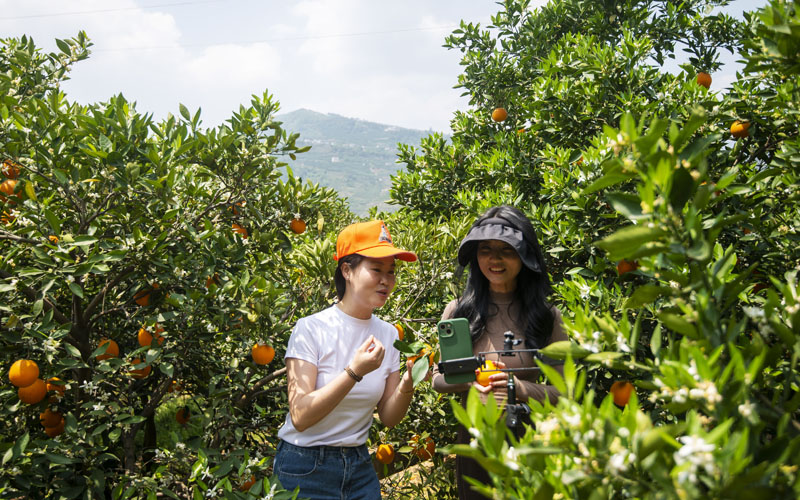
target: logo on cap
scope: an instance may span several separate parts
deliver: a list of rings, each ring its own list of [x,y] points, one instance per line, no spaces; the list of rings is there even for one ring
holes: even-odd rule
[[[381,225],[381,230],[379,238],[379,241],[382,242],[392,244],[392,241],[386,228],[384,224]]]

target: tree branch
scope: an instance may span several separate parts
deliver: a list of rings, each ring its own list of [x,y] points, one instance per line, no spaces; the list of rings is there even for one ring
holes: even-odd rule
[[[44,296],[43,301],[45,309],[53,311],[53,317],[61,324],[67,324],[72,322],[59,311],[55,304],[45,297]],[[36,299],[36,292],[30,288],[18,282],[17,285],[17,289],[26,296],[29,301],[34,302]],[[6,271],[0,269],[0,278],[9,279],[15,277]]]

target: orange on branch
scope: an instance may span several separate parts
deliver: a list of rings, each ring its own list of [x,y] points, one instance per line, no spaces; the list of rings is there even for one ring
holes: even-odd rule
[[[702,86],[708,89],[711,86],[712,78],[710,74],[705,72],[701,72],[697,74],[696,81],[698,85]]]
[[[20,172],[20,165],[10,160],[4,160],[2,166],[2,174],[6,177],[10,179],[15,179],[19,176]]]
[[[491,383],[489,377],[500,372],[497,368],[497,365],[491,360],[486,359],[484,363],[480,368],[476,370],[476,380],[480,385],[485,386],[489,386]]]
[[[151,370],[151,366],[147,365],[143,368],[139,369],[131,369],[129,373],[133,378],[142,379],[146,377],[150,374]],[[131,366],[135,366],[143,362],[139,358],[135,358],[130,361]]]
[[[232,223],[231,227],[234,232],[239,234],[241,235],[243,239],[247,239],[249,235],[248,236],[248,231],[240,225],[236,223]]]
[[[749,136],[749,132],[750,122],[743,122],[737,120],[730,126],[730,131],[734,138],[745,138]]]
[[[33,383],[39,376],[40,371],[38,365],[33,361],[25,359],[19,359],[13,363],[9,371],[9,379],[11,383],[17,387],[26,387]]]
[[[61,380],[57,377],[53,377],[46,380],[46,390],[49,392],[54,391],[59,393],[63,395],[65,391],[65,386]]]
[[[14,192],[18,181],[13,179],[5,179],[0,185],[0,201],[6,201],[6,196],[12,197],[11,204],[15,203],[14,198],[16,197]]]
[[[143,347],[147,347],[151,346],[154,336],[160,346],[164,341],[164,337],[159,334],[165,331],[160,325],[156,324],[154,327],[154,333],[152,334],[144,327],[140,328],[137,335],[139,344]]]
[[[416,456],[422,461],[432,458],[435,452],[435,443],[430,436],[427,437],[424,444],[420,442],[419,436],[415,436],[417,445],[415,451]]]
[[[18,396],[21,401],[27,404],[36,404],[43,400],[46,395],[46,384],[44,380],[40,379],[36,379],[33,383],[25,387],[20,387],[18,390]]]
[[[492,120],[496,122],[502,122],[506,120],[508,116],[506,109],[502,107],[497,107],[499,108],[494,109],[491,116]]]
[[[613,396],[614,404],[618,406],[624,406],[628,403],[631,394],[634,388],[633,384],[627,381],[615,381],[610,388],[610,392]]]
[[[210,288],[212,286],[210,285],[215,285],[219,286],[219,277],[218,273],[214,273],[214,274],[209,276],[206,281],[205,284],[206,288]]]
[[[98,348],[108,344],[108,345],[104,354],[100,354],[97,356],[97,360],[100,361],[114,357],[118,357],[120,352],[118,344],[114,340],[108,339],[102,339],[98,346]]]
[[[187,407],[183,407],[176,412],[175,417],[176,421],[181,425],[186,425],[189,420],[191,415],[189,410]]]
[[[63,417],[59,412],[55,412],[48,408],[45,411],[40,413],[40,422],[43,427],[54,427],[58,425],[63,421]]]
[[[256,480],[255,476],[251,475],[250,479],[244,482],[239,486],[239,490],[242,491],[247,491],[255,484]]]
[[[618,275],[621,276],[627,273],[637,270],[639,266],[637,261],[631,261],[623,259],[618,262],[617,267]]]
[[[399,323],[398,323],[394,325],[398,333],[398,336],[399,340],[403,340],[404,338],[404,330],[403,326]]]
[[[251,350],[252,359],[256,364],[263,365],[269,364],[273,360],[275,355],[275,351],[273,347],[269,345],[265,344],[258,343],[253,346]]]
[[[143,307],[148,306],[150,302],[150,294],[152,290],[160,288],[160,284],[156,283],[151,284],[151,289],[143,289],[138,291],[134,296],[134,301],[139,305]]]
[[[65,421],[62,417],[60,421],[57,425],[50,427],[45,427],[44,430],[47,435],[51,438],[53,438],[63,433],[65,426]]]
[[[382,444],[379,445],[375,455],[378,461],[384,464],[389,464],[393,461],[395,454],[392,444]]]
[[[290,223],[290,229],[296,234],[301,234],[305,232],[307,226],[305,221],[301,218],[295,216]]]

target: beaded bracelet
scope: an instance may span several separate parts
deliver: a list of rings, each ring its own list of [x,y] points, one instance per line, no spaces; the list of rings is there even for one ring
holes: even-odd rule
[[[352,378],[357,382],[360,382],[363,378],[363,376],[360,376],[355,373],[349,366],[344,367],[344,371],[348,373],[348,375]]]

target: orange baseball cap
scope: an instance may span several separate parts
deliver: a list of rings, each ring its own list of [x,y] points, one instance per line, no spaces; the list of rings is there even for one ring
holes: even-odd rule
[[[338,235],[334,260],[353,254],[358,254],[366,257],[381,258],[392,256],[407,262],[413,262],[417,260],[416,253],[399,249],[393,246],[392,240],[388,230],[382,220],[374,220],[366,222],[352,224],[344,228]]]

